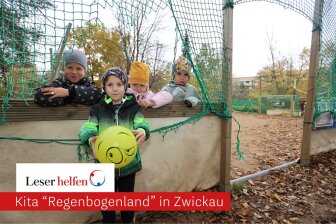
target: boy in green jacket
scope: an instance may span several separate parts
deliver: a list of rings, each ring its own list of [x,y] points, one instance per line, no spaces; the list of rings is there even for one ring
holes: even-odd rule
[[[131,129],[135,136],[138,144],[138,146],[148,139],[150,134],[148,122],[144,120],[141,108],[132,94],[125,94],[128,82],[128,78],[124,71],[124,69],[120,67],[114,67],[114,68],[107,70],[102,77],[104,92],[102,99],[98,104],[94,105],[90,113],[89,121],[83,124],[82,128],[80,130],[79,135],[81,142],[88,143],[93,149],[96,139],[96,137],[107,128],[111,126],[122,126]],[[115,192],[134,192],[135,176],[136,172],[141,171],[141,160],[139,151],[138,149],[136,155],[132,162],[124,167],[115,169]],[[103,219],[103,223],[115,223],[115,211],[102,211]],[[132,223],[134,218],[134,211],[121,211],[121,218],[123,223]]]

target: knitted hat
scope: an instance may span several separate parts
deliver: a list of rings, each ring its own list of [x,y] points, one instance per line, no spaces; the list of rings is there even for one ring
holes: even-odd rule
[[[191,65],[188,59],[182,56],[180,58],[175,61],[175,67],[174,65],[175,72],[184,71],[186,71],[190,76],[191,70]]]
[[[134,61],[136,62],[132,62],[130,69],[129,76],[129,83],[132,84],[139,84],[147,86],[149,85],[149,76],[150,74],[148,65],[142,62]]]
[[[63,54],[63,63],[64,67],[69,63],[73,62],[78,63],[83,66],[83,67],[86,72],[87,66],[87,58],[85,54],[82,51],[74,49],[72,50],[65,50]]]
[[[120,79],[122,82],[126,91],[128,83],[128,78],[123,68],[121,67],[114,67],[110,69],[106,70],[102,76],[102,82],[104,87],[107,80],[108,76],[112,75]]]

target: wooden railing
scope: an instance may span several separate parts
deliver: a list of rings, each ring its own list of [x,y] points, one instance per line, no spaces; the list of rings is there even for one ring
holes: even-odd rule
[[[33,121],[42,121],[65,120],[87,120],[91,106],[80,105],[76,104],[72,104],[64,106],[54,107],[42,107],[35,104],[33,100],[28,100],[26,105],[26,102],[21,100],[9,100],[10,108],[5,111],[5,117],[6,121],[12,122]],[[148,118],[154,118],[177,117],[189,117],[202,111],[202,105],[200,102],[195,108],[187,108],[185,104],[181,103],[173,103],[157,109],[148,108],[150,109],[143,110],[144,116]],[[0,114],[2,114],[2,106],[3,102],[4,101],[0,100]]]

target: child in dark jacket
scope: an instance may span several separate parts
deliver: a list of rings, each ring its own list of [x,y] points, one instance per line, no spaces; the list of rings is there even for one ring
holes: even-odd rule
[[[85,54],[79,50],[68,50],[64,51],[63,56],[64,76],[60,77],[55,80],[50,84],[45,85],[35,90],[34,99],[35,103],[44,106],[56,106],[65,105],[71,103],[75,103],[87,105],[91,105],[96,103],[100,101],[101,95],[101,90],[94,85],[85,75],[87,67],[87,59]]]
[[[101,100],[98,104],[94,105],[90,113],[89,122],[84,123],[79,133],[79,135],[81,142],[87,142],[93,148],[98,135],[107,128],[111,126],[122,126],[131,129],[137,140],[138,146],[140,145],[149,138],[149,124],[144,119],[140,106],[137,102],[133,94],[125,94],[127,87],[128,78],[122,67],[116,67],[106,71],[102,77],[103,88],[105,92]],[[115,192],[134,192],[135,178],[135,174],[142,169],[140,154],[138,149],[135,157],[132,162],[124,167],[115,169]],[[115,211],[102,211],[103,217],[103,223],[115,223]],[[123,223],[132,223],[134,218],[134,211],[121,211],[121,218]]]

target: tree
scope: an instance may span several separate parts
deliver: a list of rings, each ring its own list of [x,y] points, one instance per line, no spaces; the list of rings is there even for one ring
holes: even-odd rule
[[[163,29],[162,24],[163,16],[158,13],[148,15],[146,11],[146,6],[139,2],[137,5],[133,5],[131,19],[123,10],[119,10],[116,14],[116,18],[119,24],[117,29],[121,38],[122,48],[124,55],[127,74],[133,61],[140,61],[149,65],[151,72],[149,84],[150,88],[155,91],[161,89],[169,80],[170,69],[169,64],[164,58],[164,53],[167,46],[159,42],[154,36]]]
[[[182,51],[182,55],[183,57],[187,57],[187,51],[189,54],[190,50],[190,45],[189,36],[187,32],[186,31],[183,38]]]
[[[150,78],[149,87],[152,91],[157,92],[161,90],[169,81],[170,79],[171,63],[162,63],[162,66],[157,68],[155,71],[156,72],[151,72]],[[164,66],[166,67],[161,67]]]
[[[292,55],[288,54],[284,56],[280,52],[276,52],[276,45],[274,40],[272,36],[267,33],[267,42],[269,50],[270,56],[270,60],[269,64],[264,66],[257,74],[262,85],[262,90],[257,90],[266,95],[292,95],[290,94],[304,96],[304,91],[296,91],[306,83],[305,77],[306,79],[308,73],[309,49],[305,48],[302,51],[298,56],[294,57]]]
[[[195,55],[195,63],[194,63],[197,70],[198,74],[197,74],[199,78],[204,78],[205,82],[204,84],[208,85],[208,89],[214,88],[216,84],[220,84],[222,81],[222,65],[221,60],[218,52],[207,43],[203,43],[200,48],[199,53]],[[209,92],[210,96],[210,97],[214,98],[215,97],[219,97],[215,90]],[[191,83],[193,84],[197,87],[200,92],[199,86],[198,88],[199,84],[195,78],[194,83],[192,79]]]
[[[117,66],[124,66],[125,60],[122,49],[121,44],[121,38],[117,30],[110,30],[106,28],[103,24],[96,22],[97,23],[86,22],[84,27],[79,27],[74,30],[69,41],[79,48],[83,48],[85,52],[88,57],[88,68],[87,73],[91,76],[92,80],[96,80],[99,84],[100,77],[107,68]]]
[[[158,13],[154,14],[152,18],[149,20],[146,14],[146,6],[139,2],[138,5],[133,5],[132,12],[132,18],[127,17],[123,10],[118,11],[116,14],[116,18],[118,22],[118,31],[122,39],[122,47],[125,59],[126,59],[126,65],[127,71],[129,71],[130,65],[133,61],[141,61],[146,63],[149,58],[154,58],[156,53],[157,43],[161,44],[155,38],[154,34],[158,32],[164,28],[161,25],[163,16]]]
[[[299,55],[298,69],[298,73],[296,77],[295,78],[293,95],[298,95],[305,98],[305,92],[303,91],[306,91],[308,82],[307,80],[308,76],[309,63],[310,53],[310,49],[305,47]]]
[[[18,98],[22,99],[29,98],[33,95],[34,89],[40,87],[42,80],[43,82],[43,77],[39,74],[36,65],[18,65],[16,66],[10,66],[5,73],[5,75],[9,80],[5,80],[9,83],[11,83],[9,90],[1,87],[5,86],[3,84],[4,80],[0,80],[0,97],[4,97],[6,96],[13,98]]]
[[[165,53],[165,49],[164,45],[163,45],[158,42],[156,44],[155,53],[153,58],[148,58],[147,61],[151,71],[149,83],[149,88],[153,91],[155,92],[160,90],[165,84],[169,82],[170,76],[171,64],[161,59],[163,58]]]
[[[307,82],[308,71],[309,49],[304,48],[298,56],[298,61],[292,56],[280,56],[276,57],[275,54],[271,53],[272,57],[270,64],[263,67],[257,74],[257,75],[262,83],[262,95],[294,95],[305,96],[305,93],[302,91],[297,91],[305,86]],[[274,49],[272,46],[270,49]]]
[[[51,1],[46,0],[8,1],[5,0],[0,2],[0,20],[2,29],[0,33],[0,78],[5,89],[7,86],[7,81],[6,72],[10,64],[19,64],[32,66],[33,60],[35,56],[34,45],[42,36],[43,28],[39,25],[29,21],[38,21],[40,17],[44,17],[42,9],[45,11],[55,7]],[[29,20],[32,16],[34,18]]]
[[[221,74],[222,69],[221,64],[222,66],[220,54],[213,48],[212,48],[210,44],[206,43],[202,43],[201,47],[199,51],[195,56],[194,63],[196,71],[194,71],[200,80],[204,82],[208,89],[213,89],[213,90],[208,93],[212,99],[221,100],[215,98],[222,98],[217,93],[214,88],[219,85],[222,81],[222,72]],[[201,92],[200,85],[197,79],[191,79],[190,83],[196,87],[199,92]]]
[[[199,71],[200,70],[204,76],[220,76],[220,78],[222,74],[218,73],[218,71],[221,71],[221,63],[219,53],[214,49],[207,43],[203,43],[201,46],[199,53],[195,55],[195,63]]]

